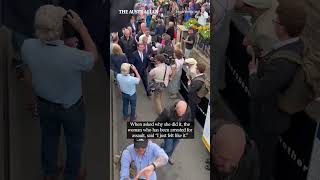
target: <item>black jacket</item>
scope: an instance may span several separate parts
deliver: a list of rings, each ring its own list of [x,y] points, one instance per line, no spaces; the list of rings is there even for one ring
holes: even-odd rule
[[[165,34],[166,29],[164,24],[157,24],[155,30],[155,35],[158,36],[162,36],[163,34],[164,32]]]
[[[172,41],[174,38],[174,30],[175,32],[174,27],[171,27],[167,29],[166,33],[169,35],[170,35]]]
[[[278,100],[277,95],[288,87],[297,70],[298,65],[285,59],[275,59],[271,61],[269,60],[272,55],[277,52],[282,50],[289,51],[293,51],[297,53],[302,55],[303,51],[303,45],[302,41],[298,41],[284,46],[279,49],[272,52],[267,55],[261,60],[259,62],[258,70],[256,74],[251,75],[249,78],[249,87],[251,94],[251,103],[250,107],[251,113],[251,127],[257,129],[257,128],[264,133],[280,134],[284,132],[289,128],[290,124],[290,120],[291,116],[285,112],[281,112],[278,107]]]
[[[129,60],[132,56],[134,51],[137,49],[135,40],[131,37],[128,39],[127,39],[123,36],[122,36],[119,41],[119,44],[122,49],[122,50],[126,55]]]
[[[133,54],[132,58],[130,59],[129,60],[130,63],[134,65],[137,69],[139,73],[141,76],[145,74],[148,66],[149,66],[150,63],[146,53],[143,54],[143,61],[142,61],[138,52],[139,51],[135,51]]]
[[[112,54],[111,57],[111,63],[110,61],[111,68],[114,72],[119,73],[121,72],[121,66],[123,63],[127,63],[128,61],[125,55],[116,55]]]
[[[165,108],[162,112],[157,118],[155,121],[158,122],[190,122],[192,121],[191,116],[191,111],[189,107],[188,107],[186,112],[182,118],[178,118],[176,115],[175,107],[177,102],[169,108]]]
[[[188,93],[189,103],[190,101],[196,104],[200,103],[201,99],[197,96],[197,92],[199,91],[203,84],[203,82],[198,78],[205,78],[205,77],[204,73],[203,75],[197,77],[191,80],[191,82],[188,89]]]

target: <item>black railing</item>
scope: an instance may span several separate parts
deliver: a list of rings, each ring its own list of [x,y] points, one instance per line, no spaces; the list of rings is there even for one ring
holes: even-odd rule
[[[197,36],[197,40],[195,46],[196,50],[197,49],[204,55],[208,58],[210,57],[210,39],[204,39],[198,32]]]

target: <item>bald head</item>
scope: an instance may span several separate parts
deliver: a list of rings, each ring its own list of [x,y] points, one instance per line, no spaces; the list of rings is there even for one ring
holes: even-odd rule
[[[187,107],[187,103],[186,102],[181,100],[182,101],[178,101],[177,105],[176,103],[176,109],[175,107],[177,115],[177,116],[181,117],[182,116],[186,113]]]
[[[244,152],[246,144],[246,135],[243,129],[239,126],[235,124],[228,124],[221,126],[217,131],[215,137],[214,135],[213,144],[213,151],[214,163],[216,167],[220,172],[225,173],[229,173],[233,171],[234,167],[236,167],[238,164]]]

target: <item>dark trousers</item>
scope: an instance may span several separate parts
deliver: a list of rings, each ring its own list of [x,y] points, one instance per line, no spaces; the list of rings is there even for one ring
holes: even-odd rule
[[[260,163],[261,167],[260,168],[261,171],[259,180],[270,180],[274,177],[274,173],[276,162],[276,151],[277,145],[279,141],[279,135],[275,134],[270,134],[264,133],[257,127],[252,127],[251,125],[250,130],[250,135],[257,145],[259,153]]]
[[[180,141],[180,139],[164,139],[164,141],[162,145],[161,146],[164,150],[168,156],[170,158],[172,155],[176,147]]]
[[[122,92],[123,108],[123,114],[124,118],[128,118],[129,116],[128,110],[129,106],[130,103],[131,112],[130,113],[130,121],[134,120],[136,115],[136,108],[137,98],[136,93],[131,96],[127,94],[123,93]]]
[[[191,119],[192,121],[195,120],[196,116],[197,109],[197,105],[200,104],[194,101],[189,99],[189,103],[188,104],[190,108],[191,112]]]
[[[141,72],[140,74],[145,90],[147,95],[151,95],[150,94],[148,91],[148,81],[147,72]]]
[[[84,139],[85,117],[84,109],[82,100],[78,100],[80,101],[68,109],[63,108],[61,105],[49,102],[40,98],[39,103],[39,109],[42,140],[41,148],[42,156],[42,166],[45,176],[56,176],[59,174],[57,164],[58,153],[59,143],[59,139],[61,132],[61,126],[63,126],[67,151],[67,155],[65,167],[64,172],[64,180],[74,180],[79,175],[79,171],[81,167],[81,161]]]

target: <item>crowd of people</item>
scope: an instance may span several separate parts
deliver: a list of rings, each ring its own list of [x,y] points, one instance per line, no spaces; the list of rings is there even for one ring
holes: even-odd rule
[[[289,129],[293,114],[304,110],[308,103],[316,99],[319,92],[318,85],[313,78],[320,75],[318,63],[318,59],[314,58],[306,59],[305,49],[308,45],[303,37],[308,35],[302,36],[306,22],[306,13],[304,1],[273,0],[229,0],[225,1],[217,0],[213,2],[215,8],[213,45],[214,53],[214,77],[215,91],[218,95],[225,87],[224,71],[226,63],[226,53],[228,45],[230,32],[230,24],[234,19],[245,16],[251,19],[248,24],[252,24],[247,30],[243,30],[244,36],[243,42],[248,54],[252,58],[248,66],[248,90],[250,118],[247,125],[241,124],[235,121],[220,120],[221,116],[215,120],[214,136],[212,140],[213,158],[212,162],[214,179],[246,180],[273,180],[276,176],[275,171],[277,164],[276,151],[280,136]],[[313,32],[309,30],[307,34]]]
[[[142,115],[137,118],[136,107],[139,103],[137,93],[137,85],[142,84],[144,88],[144,95],[153,100],[154,111],[159,117],[154,121],[167,122],[182,122],[186,121],[191,122],[196,118],[197,106],[200,102],[202,97],[208,94],[208,77],[204,74],[207,68],[205,64],[196,60],[192,56],[192,51],[196,42],[196,32],[191,26],[188,30],[187,37],[181,40],[177,40],[177,25],[182,24],[190,18],[196,18],[199,24],[205,25],[209,22],[208,3],[201,0],[196,1],[192,0],[172,0],[168,1],[145,1],[137,3],[135,7],[140,10],[147,10],[131,16],[127,25],[122,27],[120,31],[111,33],[111,47],[110,67],[114,75],[115,82],[122,95],[122,114],[124,121],[146,121]],[[173,165],[172,155],[180,139],[165,139],[163,143],[159,146],[146,139],[135,139],[133,144],[128,146],[122,153],[120,178],[123,179],[129,178],[131,170],[130,162],[134,161],[136,169],[136,176],[150,177],[152,179],[157,178],[153,170],[168,163]],[[181,82],[182,71],[185,70],[188,78],[188,100],[184,100],[179,94]],[[163,95],[168,92],[173,105],[163,105]],[[149,146],[155,149],[151,157],[147,157],[142,154],[149,154]],[[140,161],[144,162],[143,165],[139,164]],[[157,160],[158,154],[161,160]]]

